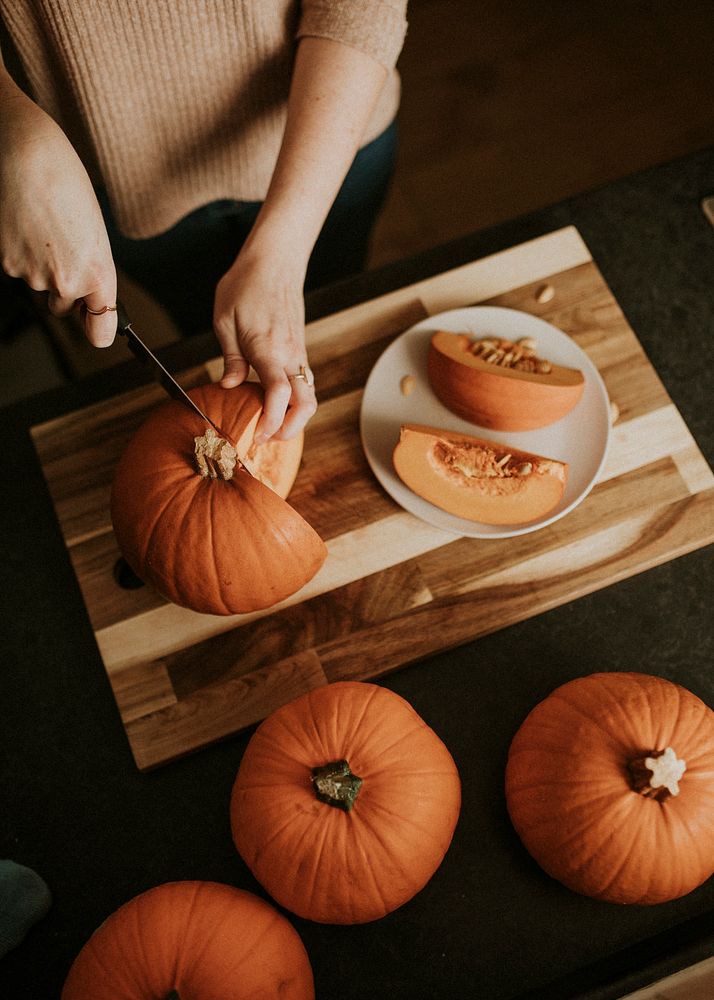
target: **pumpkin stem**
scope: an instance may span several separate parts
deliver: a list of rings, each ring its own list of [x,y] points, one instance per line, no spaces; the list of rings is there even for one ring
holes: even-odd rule
[[[311,777],[316,797],[321,801],[332,806],[349,812],[354,804],[364,779],[353,774],[347,761],[343,759],[312,769]]]
[[[678,759],[672,747],[667,748],[630,761],[628,767],[634,790],[647,797],[653,798],[657,801],[663,801],[671,795],[679,795],[679,782],[686,769],[686,762]]]
[[[199,474],[205,478],[221,478],[226,481],[232,478],[236,464],[239,464],[236,449],[227,441],[219,436],[210,426],[203,437],[194,437],[196,462]]]
[[[179,993],[173,988],[168,995],[163,1000],[180,1000]]]

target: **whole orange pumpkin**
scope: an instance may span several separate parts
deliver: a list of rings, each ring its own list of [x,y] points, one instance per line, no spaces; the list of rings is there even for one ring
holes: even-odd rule
[[[289,1000],[314,1000],[314,985],[310,962],[301,940],[289,921],[269,904],[246,891],[213,882],[187,881],[162,884],[137,896],[116,910],[94,933],[75,959],[62,990],[62,1000],[194,1000],[254,1000],[280,997]]]
[[[350,924],[376,920],[400,906],[422,889],[440,865],[452,839],[460,808],[460,783],[456,766],[446,746],[403,698],[385,688],[361,682],[337,682],[316,689],[273,712],[255,731],[244,754],[231,795],[231,824],[236,847],[257,879],[278,903],[305,918],[324,923]]]
[[[299,468],[303,445],[302,436],[286,441],[271,440],[256,449],[252,437],[262,409],[263,390],[252,382],[227,390],[211,384],[188,391],[201,409],[235,444],[235,452],[211,434],[198,416],[175,401],[166,402],[149,416],[127,445],[115,472],[111,500],[111,518],[119,548],[134,573],[176,604],[209,614],[234,614],[264,609],[292,595],[313,577],[326,557],[326,546],[310,525],[285,501]],[[253,476],[240,463],[249,463]]]
[[[506,798],[511,821],[527,849],[544,870],[576,892],[616,903],[656,904],[685,895],[714,874],[714,713],[703,701],[681,686],[658,677],[632,672],[597,673],[563,684],[531,711],[512,740],[506,770]]]

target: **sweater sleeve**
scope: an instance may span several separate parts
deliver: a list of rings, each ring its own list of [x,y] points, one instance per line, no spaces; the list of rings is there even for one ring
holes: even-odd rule
[[[296,37],[313,36],[328,38],[346,44],[371,56],[388,69],[394,68],[404,42],[407,28],[406,14],[407,0],[303,0],[301,14]]]

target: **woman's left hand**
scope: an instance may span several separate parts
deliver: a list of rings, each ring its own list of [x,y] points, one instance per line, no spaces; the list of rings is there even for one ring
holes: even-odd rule
[[[249,241],[217,285],[214,309],[214,328],[224,356],[224,373],[221,379],[222,387],[229,388],[244,382],[252,365],[265,391],[264,410],[256,429],[255,439],[258,444],[272,437],[279,439],[291,438],[301,431],[317,408],[314,388],[311,384],[305,341],[303,288],[306,269],[302,261],[279,259],[255,252]],[[303,368],[308,378],[295,378]]]
[[[252,364],[265,390],[264,410],[256,429],[256,442],[273,436],[283,440],[299,433],[316,410],[315,388],[304,378],[297,378],[303,369],[309,371],[305,345],[303,289],[308,260],[330,207],[356,153],[373,108],[387,75],[387,69],[366,53],[328,38],[309,36],[299,40],[291,84],[286,129],[267,195],[251,232],[233,265],[217,285],[214,308],[214,327],[224,355],[225,368],[221,383],[226,389],[244,381]]]

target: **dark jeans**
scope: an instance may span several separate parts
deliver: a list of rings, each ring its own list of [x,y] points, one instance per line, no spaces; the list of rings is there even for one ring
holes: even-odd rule
[[[215,287],[220,278],[228,270],[249,233],[261,206],[261,202],[216,201],[194,211],[165,233],[143,240],[129,239],[120,233],[113,219],[105,192],[98,191],[116,265],[144,288],[165,308],[181,332],[187,335],[211,330]],[[310,259],[305,288],[309,290],[334,282],[364,269],[371,233],[393,174],[397,137],[396,123],[358,152],[330,211]]]

